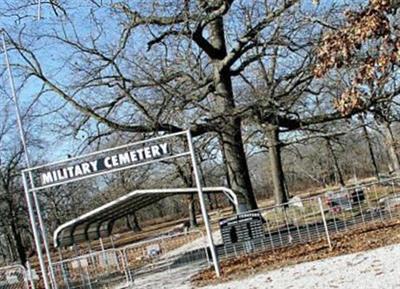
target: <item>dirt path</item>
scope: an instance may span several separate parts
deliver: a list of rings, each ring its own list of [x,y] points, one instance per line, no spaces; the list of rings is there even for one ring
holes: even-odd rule
[[[400,245],[393,245],[374,250],[295,265],[272,271],[258,274],[239,280],[203,287],[202,289],[293,289],[301,288],[304,289],[323,289],[327,288],[340,289],[358,288],[367,289],[379,289],[383,288],[392,289],[396,289],[400,288]],[[174,270],[150,275],[137,279],[132,288],[139,289],[190,289],[194,288],[190,283],[189,279],[201,269],[198,267],[185,267],[178,270]]]

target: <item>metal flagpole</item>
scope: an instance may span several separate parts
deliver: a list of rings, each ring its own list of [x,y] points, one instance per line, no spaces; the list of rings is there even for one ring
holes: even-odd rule
[[[4,32],[2,34],[2,43],[5,56],[5,60],[8,72],[9,79],[10,83],[10,87],[16,111],[17,121],[21,142],[24,150],[25,160],[27,167],[30,168],[31,166],[30,158],[26,143],[24,130],[22,124],[22,120],[17,98],[16,93],[14,79],[11,70],[6,43],[5,41]],[[41,248],[40,241],[37,230],[34,213],[30,197],[29,191],[29,187],[24,174],[23,173],[23,178],[25,193],[29,211],[31,223],[33,231],[39,259],[42,272],[46,289],[50,288],[48,283],[47,276],[46,272],[47,272]],[[32,193],[35,205],[40,228],[45,249],[48,261],[49,269],[54,289],[58,289],[55,281],[54,274],[45,229],[41,215],[38,198],[36,192]],[[34,186],[33,177],[31,172],[28,172],[32,188]]]
[[[218,278],[220,277],[220,267],[217,253],[216,252],[212,234],[210,223],[205,204],[204,196],[200,180],[197,163],[194,149],[192,141],[192,136],[190,130],[188,130],[187,133],[188,144],[191,156],[193,168],[194,175],[198,192],[201,210],[203,216],[204,222],[206,228],[207,236],[210,247],[211,255],[215,271]]]
[[[42,16],[41,18],[41,8],[42,0],[38,0],[37,11],[37,19],[38,21],[41,20]]]

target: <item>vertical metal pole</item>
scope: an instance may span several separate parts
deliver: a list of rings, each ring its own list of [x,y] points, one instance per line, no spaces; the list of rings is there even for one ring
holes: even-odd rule
[[[90,276],[87,265],[85,268],[85,271],[86,273],[89,286],[89,289],[92,289],[92,285],[90,280]]]
[[[129,260],[127,254],[126,249],[127,248],[123,249],[123,257],[125,261],[126,271],[128,275],[128,278],[129,282],[133,282],[134,280],[133,276],[132,278],[132,273],[129,267]]]
[[[24,172],[22,172],[23,186],[24,186],[25,196],[27,202],[28,210],[29,215],[33,233],[36,247],[40,266],[44,283],[45,289],[50,289],[50,285],[49,285],[46,267],[40,242],[39,235],[37,230],[36,223],[34,216],[33,207],[32,208],[31,198],[28,189],[26,178]]]
[[[391,205],[389,202],[388,207],[390,219],[391,220],[393,219]],[[392,191],[391,195],[392,197],[395,193],[395,188],[393,180],[392,181]],[[385,207],[385,202],[384,205]]]
[[[102,238],[99,239],[102,252],[104,253],[105,250],[104,245]]]
[[[91,244],[89,240],[88,240],[87,244],[88,244],[89,253],[91,257],[91,260],[94,267],[95,265],[95,259],[93,255],[93,252]]]
[[[108,274],[110,272],[110,268],[109,264],[108,255],[106,254],[104,245],[103,240],[102,238],[99,239],[100,243],[103,257],[103,259],[105,263]]]
[[[115,249],[115,245],[114,242],[113,237],[111,234],[110,236],[109,239],[110,237],[110,242],[112,246],[113,249]]]
[[[4,31],[2,34],[2,42],[9,79],[11,91],[16,111],[17,122],[19,130],[20,138],[23,146],[25,158],[26,165],[29,169],[31,167],[31,163],[29,153],[26,142],[24,129],[22,123],[21,113],[19,108],[18,101],[16,93],[15,84],[9,60],[7,47],[5,42]],[[51,258],[45,229],[38,200],[37,195],[34,190],[32,193],[41,232],[44,246],[47,257],[51,280],[53,288],[57,289],[54,273],[52,265]],[[34,187],[34,183],[32,174],[29,170],[29,173],[28,173],[32,189]],[[29,187],[25,179],[26,184],[25,189],[27,194],[29,195]],[[47,273],[44,271],[42,267],[42,272]],[[34,215],[33,218],[34,221]]]
[[[37,11],[37,20],[41,20],[42,16],[41,18],[41,0],[38,0]]]
[[[116,261],[116,265],[118,270],[120,271],[121,269],[120,265],[118,261],[118,257],[117,253],[115,249],[115,245],[114,240],[112,235],[110,235],[110,241],[113,249],[115,261]]]
[[[203,233],[201,230],[199,230],[201,237],[202,242],[204,242],[204,249],[207,261],[207,264],[210,264],[210,260],[209,255],[207,251],[207,242]],[[224,248],[226,248],[225,245]]]
[[[271,247],[274,253],[275,249],[274,242],[272,237],[271,230],[269,224],[269,219],[266,217],[265,220],[266,218],[266,223],[269,237],[271,245]],[[265,215],[267,216],[269,215]]]
[[[318,197],[318,201],[322,218],[325,230],[328,243],[330,249],[332,249],[332,246],[327,224],[323,207],[322,201],[320,197]]]
[[[206,229],[208,241],[210,246],[211,254],[215,271],[218,278],[221,276],[220,271],[220,266],[217,253],[216,252],[212,234],[210,223],[205,204],[202,188],[200,181],[196,157],[192,141],[192,135],[189,129],[187,132],[187,139],[192,161],[193,171],[195,179],[198,192],[201,210],[203,216],[204,222]]]
[[[118,250],[119,256],[118,260],[121,259],[123,269],[122,267],[123,272],[124,271],[127,283],[128,285],[129,283],[129,278],[127,270],[127,265],[126,265],[122,250]]]
[[[80,252],[79,248],[77,247],[75,243],[74,242],[73,247],[75,252],[76,258],[74,258],[78,264],[79,271],[83,287],[86,288],[86,283],[84,273],[82,267],[81,261]]]
[[[41,214],[40,204],[37,195],[35,191],[32,192],[34,202],[36,209],[36,213],[37,211],[39,225],[42,235],[43,242],[47,258],[49,269],[50,276],[51,278],[53,288],[56,289],[58,288],[57,285],[55,278],[51,256],[49,248],[48,240],[46,230]],[[33,177],[31,172],[29,172],[29,176],[31,183],[32,188],[34,188]]]
[[[33,277],[31,265],[29,261],[26,262],[26,266],[28,273],[28,282],[30,282],[31,286],[30,288],[33,289],[35,289],[35,283]]]
[[[61,270],[62,277],[64,282],[67,286],[68,289],[70,289],[70,286],[67,273],[65,267],[66,264],[63,259],[64,259],[62,253],[62,249],[60,248],[58,248],[58,250],[60,262],[59,262]],[[68,270],[69,270],[68,266],[67,269]]]

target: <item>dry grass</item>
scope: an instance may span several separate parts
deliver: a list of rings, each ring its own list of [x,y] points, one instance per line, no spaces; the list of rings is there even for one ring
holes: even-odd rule
[[[325,240],[323,240],[307,244],[294,246],[273,251],[257,253],[228,260],[221,262],[222,278],[217,279],[212,267],[198,274],[192,278],[192,283],[196,286],[202,286],[244,278],[256,273],[275,269],[304,262],[313,261],[336,256],[364,251],[377,248],[388,245],[396,244],[400,243],[400,221],[395,222],[375,224],[340,235],[336,235],[333,239],[333,250],[329,249]]]

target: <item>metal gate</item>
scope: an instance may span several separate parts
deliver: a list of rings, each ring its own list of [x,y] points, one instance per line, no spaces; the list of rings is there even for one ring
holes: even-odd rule
[[[200,269],[204,266],[209,266],[210,262],[209,256],[210,254],[207,244],[207,239],[201,231],[193,231],[189,232],[177,233],[142,241],[122,248],[105,250],[60,261],[53,263],[57,284],[59,289],[72,289],[83,288],[87,289],[102,288],[119,288],[133,286],[141,280],[151,275],[164,272],[168,274],[172,274],[176,271],[187,266]]]
[[[0,270],[0,289],[29,289],[30,287],[28,275],[27,271],[23,266],[19,265],[15,265],[13,266],[1,267]]]

